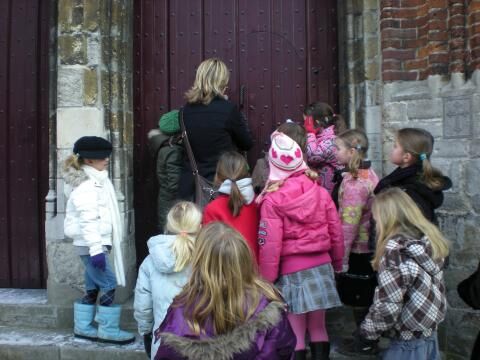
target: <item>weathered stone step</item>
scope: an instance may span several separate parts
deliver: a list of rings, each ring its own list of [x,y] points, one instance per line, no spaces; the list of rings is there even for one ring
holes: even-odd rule
[[[138,334],[135,343],[127,345],[114,345],[99,343],[81,339],[75,338],[71,332],[66,330],[32,329],[12,328],[10,327],[0,326],[0,359],[5,360],[29,360],[33,359],[38,360],[98,360],[146,360],[147,356],[144,352],[143,341]],[[338,354],[333,350],[330,356],[332,360],[373,359],[372,357],[350,357]]]
[[[137,338],[134,343],[126,345],[114,345],[99,343],[81,339],[75,338],[72,333],[66,330],[32,329],[24,329],[0,326],[0,359],[5,360],[87,360],[146,360],[147,358],[143,348],[143,341],[137,334]]]
[[[73,328],[73,304],[70,306],[57,306],[48,303],[46,290],[4,289],[0,289],[0,326],[6,326],[26,328],[51,329],[69,329]],[[121,328],[136,332],[137,325],[133,317],[133,299],[130,299],[127,303],[122,305]]]

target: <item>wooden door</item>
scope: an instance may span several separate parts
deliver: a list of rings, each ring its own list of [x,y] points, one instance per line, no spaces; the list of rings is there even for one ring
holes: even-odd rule
[[[49,33],[48,12],[50,0],[2,0],[0,4],[0,287],[31,288],[45,287],[46,269],[45,255],[44,202],[48,189],[48,63]]]
[[[183,105],[185,92],[193,83],[196,67],[202,60],[211,57],[218,57],[224,61],[232,72],[228,92],[229,98],[239,106],[247,118],[255,139],[254,148],[248,153],[251,164],[269,147],[269,136],[274,129],[288,118],[301,122],[303,107],[313,101],[325,101],[338,108],[337,77],[336,0],[273,0],[251,1],[245,0],[201,1],[187,0],[142,1],[135,2],[135,56],[134,60],[135,76],[134,80],[135,94],[134,102],[135,116],[135,198],[137,249],[140,254],[145,254],[145,241],[153,233],[155,226],[155,182],[153,160],[148,154],[146,133],[155,126],[161,114]]]

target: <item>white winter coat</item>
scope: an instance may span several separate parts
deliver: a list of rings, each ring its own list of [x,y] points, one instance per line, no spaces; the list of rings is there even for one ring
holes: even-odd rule
[[[85,246],[89,248],[90,257],[103,252],[103,246],[112,246],[112,216],[111,211],[108,206],[108,195],[102,183],[90,177],[82,170],[77,170],[73,168],[69,168],[64,172],[65,188],[65,194],[68,199],[66,207],[66,215],[64,223],[64,231],[66,236],[73,239],[74,246]]]
[[[178,295],[189,278],[190,274],[190,268],[186,268],[179,272],[174,272],[175,262],[175,256],[172,250],[172,245],[175,239],[176,235],[158,235],[149,239],[147,243],[150,253],[145,259],[141,265],[139,271],[135,290],[134,309],[134,316],[138,324],[138,330],[141,335],[150,333],[159,327],[163,320],[175,296]],[[153,359],[159,347],[159,342],[155,343],[153,340],[151,353]]]

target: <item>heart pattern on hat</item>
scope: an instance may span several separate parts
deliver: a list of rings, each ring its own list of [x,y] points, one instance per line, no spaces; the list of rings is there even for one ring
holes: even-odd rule
[[[299,158],[302,156],[302,153],[300,149],[297,149],[295,153],[295,155],[298,159]]]
[[[277,158],[278,156],[278,155],[274,149],[272,149],[272,156],[273,158]]]
[[[294,158],[292,156],[288,155],[281,155],[280,158],[281,161],[288,165],[290,162],[294,160]]]

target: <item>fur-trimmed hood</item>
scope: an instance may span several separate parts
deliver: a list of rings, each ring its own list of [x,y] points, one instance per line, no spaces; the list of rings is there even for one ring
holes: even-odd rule
[[[272,359],[290,359],[293,353],[296,340],[286,317],[285,304],[275,301],[268,303],[266,299],[262,299],[255,315],[243,325],[239,326],[229,333],[216,336],[196,336],[191,334],[186,321],[183,317],[183,307],[171,308],[163,324],[156,332],[156,338],[160,337],[160,348],[155,359],[160,360],[167,359],[191,359],[214,360],[252,359],[258,356],[268,354],[265,358]],[[181,330],[182,334],[174,329]]]
[[[78,170],[71,166],[67,168],[66,168],[63,173],[63,178],[66,185],[72,189],[70,191],[89,179],[88,175],[86,173],[82,168]]]

